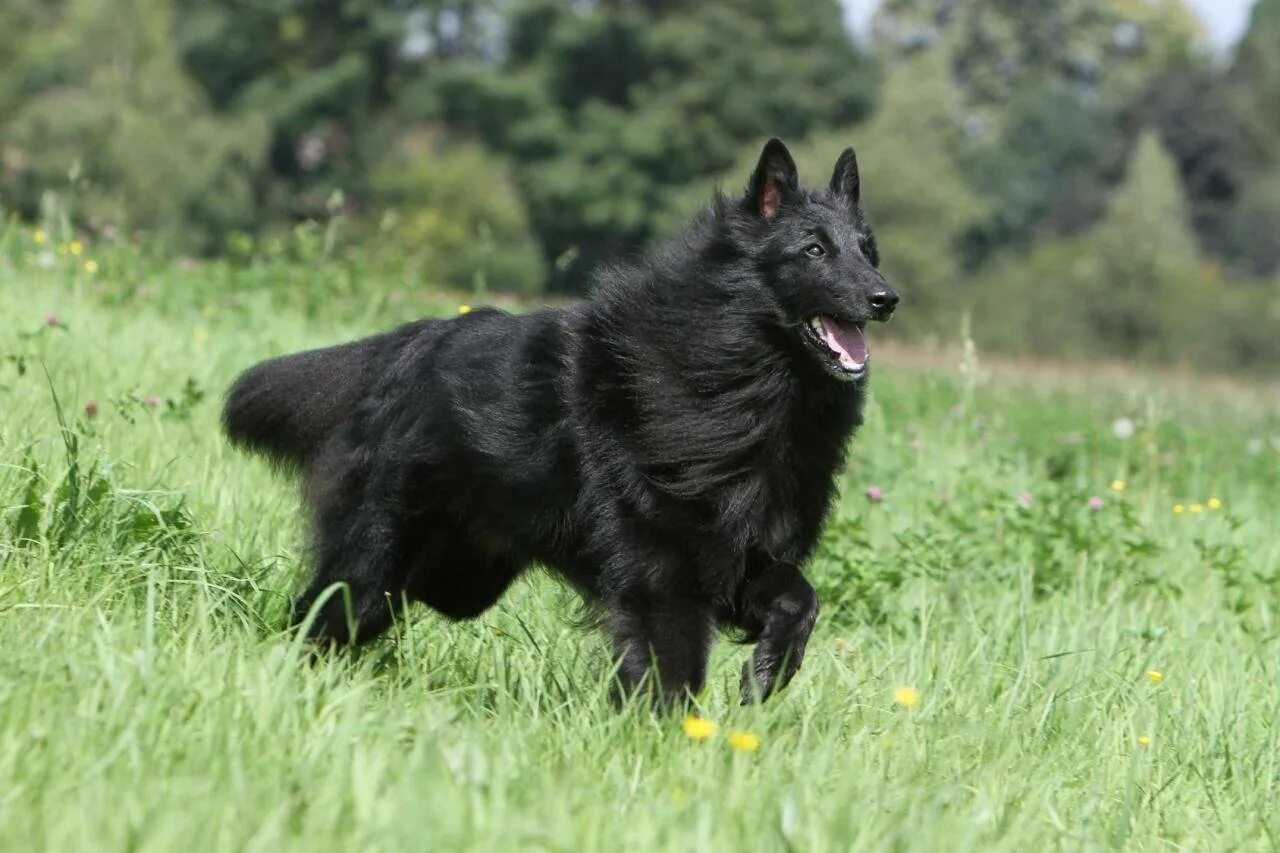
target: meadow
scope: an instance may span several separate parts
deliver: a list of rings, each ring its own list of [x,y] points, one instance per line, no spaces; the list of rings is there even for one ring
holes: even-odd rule
[[[867,423],[855,439],[839,502],[810,572],[824,605],[804,669],[788,691],[761,707],[738,707],[735,684],[746,649],[721,641],[694,721],[611,707],[605,641],[574,626],[574,599],[545,576],[531,576],[481,620],[455,625],[415,608],[390,637],[357,653],[313,661],[284,623],[288,598],[305,568],[296,490],[286,479],[226,446],[216,427],[221,393],[238,371],[264,356],[357,336],[425,312],[457,312],[460,297],[426,293],[408,273],[324,260],[322,234],[303,252],[260,263],[179,264],[11,226],[0,232],[0,826],[0,850],[84,850],[822,850],[1273,849],[1280,845],[1280,531],[1280,410],[1274,388],[1112,368],[994,364],[961,347],[948,357],[872,343],[876,361]]]

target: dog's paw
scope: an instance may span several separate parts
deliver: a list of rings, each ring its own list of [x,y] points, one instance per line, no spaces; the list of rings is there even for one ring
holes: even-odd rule
[[[776,680],[776,673],[770,670],[769,666],[760,666],[758,662],[750,658],[742,667],[740,681],[740,689],[741,705],[747,705],[765,701],[773,691]]]

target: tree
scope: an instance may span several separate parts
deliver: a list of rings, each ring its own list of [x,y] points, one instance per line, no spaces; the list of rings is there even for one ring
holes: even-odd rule
[[[1240,196],[1229,217],[1226,241],[1235,259],[1247,272],[1265,276],[1280,276],[1280,194],[1280,50],[1280,0],[1258,0],[1253,9],[1249,27],[1237,50],[1228,78],[1234,97],[1231,101],[1245,134],[1244,155],[1241,159]]]
[[[1156,79],[1130,112],[1132,120],[1158,129],[1162,140],[1174,157],[1191,206],[1191,219],[1202,245],[1216,254],[1232,257],[1236,254],[1230,233],[1233,211],[1247,179],[1246,132],[1229,83],[1217,69],[1204,65],[1176,68]]]
[[[969,266],[976,267],[995,254],[1013,247],[1022,247],[1045,234],[1079,234],[1097,218],[1105,203],[1107,192],[1122,164],[1124,140],[1114,109],[1090,100],[1061,82],[1024,86],[1015,91],[999,117],[1000,126],[994,134],[975,134],[957,148],[957,157],[973,190],[989,201],[990,217],[974,230],[965,249]]]
[[[1280,0],[1256,0],[1248,28],[1237,48],[1229,76],[1235,89],[1239,112],[1245,117],[1255,165],[1265,165],[1280,162],[1280,49]]]
[[[1196,334],[1197,326],[1215,315],[1220,290],[1201,264],[1188,219],[1188,208],[1173,159],[1153,131],[1140,135],[1125,176],[1111,197],[1106,213],[1090,232],[1079,237],[1041,242],[1023,259],[1007,259],[985,277],[976,314],[986,322],[979,329],[979,339],[1001,347],[1080,356],[1106,355],[1167,360],[1192,360],[1205,354],[1205,336]]]
[[[0,189],[23,214],[35,216],[44,191],[73,185],[74,212],[80,224],[141,227],[161,232],[186,251],[208,248],[229,230],[256,225],[256,185],[266,154],[265,124],[252,112],[229,118],[213,114],[199,89],[184,74],[169,37],[171,21],[167,0],[126,0],[110,6],[91,0],[72,0],[56,14],[36,6],[43,25],[37,37],[3,73],[3,97],[12,107],[0,117],[0,136],[19,165],[0,174]]]
[[[1071,3],[1013,0],[886,0],[877,14],[874,28],[883,51],[891,55],[933,53],[945,56],[952,87],[958,90],[968,139],[955,152],[973,191],[990,201],[991,219],[975,229],[965,248],[967,261],[974,269],[1008,248],[1023,248],[1042,235],[1076,234],[1084,230],[1100,215],[1107,192],[1121,172],[1130,137],[1119,118],[1148,81],[1171,64],[1186,62],[1198,29],[1182,0],[1081,0]]]
[[[945,46],[951,50],[952,71],[970,106],[999,107],[1026,85],[1064,84],[1094,96],[1124,101],[1140,92],[1151,77],[1187,55],[1200,29],[1183,0],[1075,0],[1069,3],[1039,0],[885,0],[873,24],[878,39],[891,50],[908,52]]]

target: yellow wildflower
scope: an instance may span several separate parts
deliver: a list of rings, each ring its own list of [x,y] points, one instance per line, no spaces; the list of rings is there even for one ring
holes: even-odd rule
[[[203,344],[209,339],[209,333],[204,327],[197,327],[194,332],[193,337],[197,344]]]
[[[68,250],[72,255],[77,256],[81,255],[83,252],[83,245],[79,240],[74,240],[68,246]]]
[[[760,743],[759,737],[753,733],[747,731],[737,730],[731,730],[727,735],[727,742],[730,747],[736,750],[746,752],[754,752],[758,750]]]
[[[689,738],[700,742],[705,741],[714,736],[718,731],[718,724],[711,720],[691,714],[683,722],[682,729]]]
[[[471,306],[467,304],[460,304],[457,308],[457,313],[461,315],[469,313],[471,310]]]
[[[87,274],[92,275],[98,273],[99,266],[97,262],[91,259],[85,261],[84,265],[84,269]]]
[[[1111,489],[1116,492],[1123,492],[1126,487],[1126,483],[1124,480],[1116,479],[1111,482]]]
[[[1185,512],[1185,508],[1183,504],[1175,504],[1172,509],[1173,514],[1177,515],[1181,515]]]
[[[908,709],[913,709],[918,706],[921,698],[919,690],[912,686],[902,685],[894,688],[891,695],[894,702],[901,707]]]
[[[1224,503],[1217,497],[1212,497],[1208,499],[1207,504],[1210,509],[1217,510],[1221,509]]]
[[[42,245],[47,242],[47,233],[42,229],[37,229],[33,232],[32,237],[35,243]]]
[[[1164,674],[1160,671],[1152,669],[1148,669],[1145,674],[1149,682],[1153,683],[1161,683],[1164,679]]]
[[[1196,514],[1204,512],[1204,506],[1198,503],[1194,503],[1189,505],[1188,509],[1191,513]]]
[[[1142,735],[1137,738],[1137,743],[1141,746],[1146,747],[1150,745],[1151,741],[1150,737],[1146,735]]]

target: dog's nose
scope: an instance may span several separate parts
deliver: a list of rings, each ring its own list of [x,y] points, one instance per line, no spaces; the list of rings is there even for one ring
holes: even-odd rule
[[[878,319],[884,319],[891,315],[899,300],[898,294],[891,289],[885,288],[873,292],[869,297],[869,301]]]

